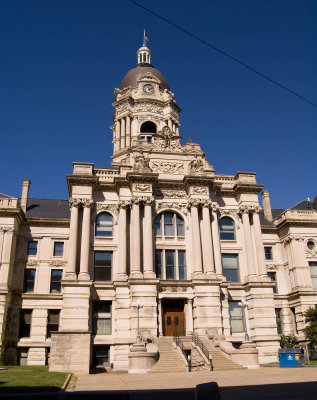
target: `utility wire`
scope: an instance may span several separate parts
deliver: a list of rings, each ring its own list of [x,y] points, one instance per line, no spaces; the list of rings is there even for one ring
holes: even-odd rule
[[[247,64],[210,43],[203,39],[190,32],[178,25],[155,12],[134,0],[127,0],[130,2],[149,13],[160,19],[191,37],[209,47],[226,57],[239,64],[266,80],[294,95],[300,99],[304,101],[317,108],[317,104],[304,97],[303,96],[275,80],[264,74]]]

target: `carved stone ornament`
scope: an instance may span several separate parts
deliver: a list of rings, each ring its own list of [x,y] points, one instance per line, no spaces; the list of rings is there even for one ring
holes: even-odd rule
[[[317,257],[317,238],[315,238],[310,237],[305,239],[305,253],[307,257]],[[309,243],[312,243],[312,248],[310,248],[308,247]]]
[[[118,203],[118,208],[121,209],[121,208],[124,209],[128,209],[131,205],[132,204],[130,200],[120,200]]]
[[[220,215],[225,216],[231,216],[236,217],[237,215],[237,211],[232,209],[225,209],[219,208]]]
[[[71,198],[70,197],[69,202],[70,207],[77,207],[81,206],[81,199],[77,198]]]
[[[186,192],[183,190],[176,190],[162,189],[163,196],[166,198],[179,198],[186,199],[188,197]]]
[[[193,186],[192,189],[192,193],[195,194],[204,195],[208,195],[208,189],[207,187]]]
[[[164,202],[156,202],[155,205],[156,203],[155,209],[156,207],[156,212],[158,212],[163,209],[168,209],[173,211],[174,210],[178,210],[185,215],[187,215],[188,212],[187,207],[187,203],[166,202],[162,201]]]
[[[0,227],[0,232],[6,233],[7,232],[14,233],[16,231],[14,227],[5,226],[1,226],[3,227]]]
[[[212,212],[217,212],[219,210],[219,206],[218,203],[213,202],[211,206]]]
[[[52,267],[64,267],[66,263],[66,261],[62,260],[51,260],[49,264]]]
[[[92,207],[93,203],[93,201],[92,200],[87,198],[83,198],[81,202],[82,202],[83,207],[88,208]]]
[[[189,169],[191,173],[203,172],[204,170],[205,165],[204,161],[201,156],[195,156],[195,158],[191,161],[189,165]]]
[[[38,262],[36,259],[28,259],[26,265],[29,266],[37,266]]]
[[[183,293],[188,291],[188,289],[187,287],[175,286],[165,286],[160,288],[161,292],[170,293],[175,293],[175,292],[179,293]]]
[[[183,163],[169,162],[152,162],[152,168],[154,172],[159,172],[167,174],[180,174],[184,173],[184,167]]]
[[[132,204],[140,205],[144,204],[145,205],[152,205],[152,204],[154,201],[154,197],[150,196],[132,196],[131,200]]]
[[[85,198],[71,198],[70,197],[69,202],[70,207],[77,207],[81,206],[86,207],[91,207],[93,205],[93,201],[91,199]]]
[[[142,152],[140,153],[142,154],[135,156],[134,160],[134,164],[133,169],[137,171],[148,171],[149,169],[149,162],[144,156]]]
[[[260,206],[248,205],[241,205],[239,208],[238,213],[241,214],[248,213],[246,214],[253,213],[259,213],[261,211],[261,207]]]
[[[137,104],[135,104],[134,109],[135,112],[140,112],[144,111],[147,112],[151,112],[159,114],[162,114],[163,110],[163,106],[159,105],[155,103],[144,102],[140,102]],[[147,116],[146,118],[148,118]]]
[[[151,186],[152,185],[148,184],[137,183],[136,185],[135,183],[134,189],[137,191],[143,192],[147,192],[151,191]]]
[[[273,263],[267,263],[266,265],[266,269],[269,271],[276,271],[277,269],[277,265]]]

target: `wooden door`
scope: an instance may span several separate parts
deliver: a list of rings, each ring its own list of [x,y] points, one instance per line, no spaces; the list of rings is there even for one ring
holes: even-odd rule
[[[185,334],[185,324],[184,313],[183,311],[177,312],[179,311],[166,311],[164,314],[164,335],[167,336],[184,336]]]

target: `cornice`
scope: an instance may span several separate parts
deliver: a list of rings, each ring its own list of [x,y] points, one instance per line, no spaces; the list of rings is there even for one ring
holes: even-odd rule
[[[70,223],[70,219],[66,219],[48,218],[27,218],[24,223],[24,225],[31,226],[52,226],[65,227],[69,227]]]
[[[21,208],[1,208],[0,211],[0,217],[10,217],[17,218],[18,222],[21,223],[24,219],[24,213]]]
[[[188,175],[184,177],[183,180],[184,185],[188,186],[198,184],[203,185],[207,185],[211,187],[213,186],[214,180],[214,176],[198,175]]]
[[[126,180],[130,183],[137,183],[135,182],[142,183],[157,183],[159,174],[158,173],[146,172],[142,172],[138,173],[134,172],[128,172],[126,178]]]
[[[238,183],[233,186],[233,192],[237,195],[241,193],[255,193],[257,194],[261,192],[264,187],[264,185],[256,184],[244,184]]]

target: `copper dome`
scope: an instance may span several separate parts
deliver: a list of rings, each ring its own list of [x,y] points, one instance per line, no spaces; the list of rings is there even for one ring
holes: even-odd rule
[[[166,80],[162,74],[150,64],[137,64],[132,70],[128,71],[128,72],[123,79],[120,85],[121,90],[130,86],[131,87],[136,87],[137,85],[137,80],[141,78],[144,74],[150,73],[156,77],[160,80],[160,84],[159,86],[162,90],[166,89],[170,90],[169,86]]]

